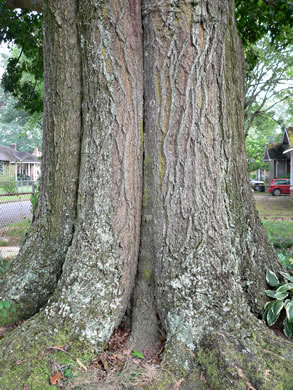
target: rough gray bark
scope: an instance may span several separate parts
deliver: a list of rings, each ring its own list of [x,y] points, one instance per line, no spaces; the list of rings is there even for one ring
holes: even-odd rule
[[[75,218],[71,234],[69,251],[64,238],[62,244],[52,240],[52,244],[64,249],[65,261],[54,275],[58,281],[46,306],[25,324],[19,334],[22,340],[21,346],[16,333],[4,339],[2,360],[8,362],[2,371],[1,385],[5,386],[11,379],[3,374],[15,356],[10,350],[29,356],[36,353],[30,340],[38,339],[40,343],[56,343],[62,339],[78,337],[94,350],[101,348],[121,321],[131,298],[135,279],[140,238],[140,220],[142,196],[142,134],[143,118],[142,107],[143,101],[142,78],[142,38],[140,1],[110,1],[97,5],[95,1],[89,0],[81,3],[79,8],[74,10],[67,4],[61,9],[55,1],[48,1],[45,13],[47,39],[59,35],[61,40],[54,47],[55,41],[47,48],[47,55],[57,51],[60,57],[50,58],[47,63],[66,61],[79,75],[70,75],[73,82],[79,82],[78,86],[66,91],[66,100],[62,102],[57,99],[66,82],[57,78],[54,85],[46,84],[48,89],[45,110],[54,120],[45,122],[45,139],[53,139],[45,146],[51,165],[45,168],[39,211],[34,224],[41,220],[45,200],[50,204],[54,201],[57,210],[59,200],[54,198],[55,189],[63,207],[73,195],[75,200],[70,209]],[[82,142],[77,158],[79,171],[69,166],[72,160],[66,161],[58,154],[58,165],[54,155],[59,147],[70,149]],[[67,7],[73,16],[72,21],[79,34],[79,52],[74,54],[74,62],[66,57],[71,41],[75,42],[76,32],[73,37]],[[53,181],[52,174],[61,171],[65,183],[72,174],[76,187],[69,196],[61,182]],[[66,121],[67,110],[78,116],[75,123],[82,129],[74,140],[75,132]],[[52,251],[46,272],[49,279],[51,269],[56,270],[56,262]],[[12,387],[18,388],[23,381],[23,377],[15,372]],[[18,303],[19,297],[11,290],[4,297]],[[28,384],[32,380],[30,366],[22,367],[27,372],[25,376]],[[33,295],[29,300],[19,303],[26,308],[35,304]],[[66,131],[72,138],[69,146],[64,138]],[[79,99],[70,103],[75,92],[79,94]],[[21,256],[16,260],[19,268],[23,262]],[[62,208],[59,213],[61,221],[65,220]],[[12,276],[10,270],[6,275],[8,283]],[[31,266],[38,272],[39,267],[36,263]],[[31,239],[30,234],[25,242],[27,246]],[[69,42],[61,37],[65,34]],[[53,224],[58,222],[51,216]],[[43,293],[35,291],[38,297]],[[10,320],[2,317],[2,322]]]
[[[275,257],[259,224],[248,183],[243,134],[243,97],[244,62],[241,46],[238,40],[230,3],[223,1],[212,2],[204,1],[199,5],[192,5],[187,1],[171,6],[169,2],[157,9],[154,1],[145,2],[144,34],[145,76],[145,132],[145,157],[146,163],[144,186],[149,201],[147,223],[152,225],[152,231],[145,240],[152,243],[152,261],[155,266],[156,302],[160,319],[167,332],[168,359],[181,368],[208,371],[206,365],[193,358],[209,338],[214,338],[215,331],[241,338],[241,328],[246,327],[248,318],[252,328],[261,334],[265,327],[254,316],[260,317],[264,303],[265,269],[274,267]],[[217,387],[232,385],[231,378]],[[235,356],[235,365],[240,364]],[[222,347],[223,355],[227,351]]]
[[[77,216],[77,192],[79,180],[81,129],[81,65],[80,48],[77,31],[76,20],[77,9],[69,0],[63,2],[58,9],[52,6],[48,11],[46,20],[44,49],[45,65],[45,86],[46,94],[44,104],[44,151],[42,159],[42,178],[38,208],[29,234],[17,260],[13,264],[1,285],[1,296],[12,300],[18,312],[9,317],[5,321],[17,320],[34,314],[40,307],[44,305],[55,289],[68,248],[71,244],[75,220]]]
[[[82,53],[83,92],[83,134],[81,154],[81,167],[79,176],[78,217],[72,244],[63,267],[63,271],[58,286],[45,313],[54,318],[57,314],[66,317],[70,314],[72,326],[77,328],[87,340],[94,344],[101,344],[108,340],[114,330],[120,323],[128,305],[133,288],[136,271],[140,234],[142,159],[142,142],[141,137],[142,115],[142,47],[140,22],[139,3],[127,1],[109,1],[97,6],[95,0],[82,1],[79,12]]]
[[[24,383],[45,389],[46,378],[40,377],[40,369],[45,370],[46,362],[40,354],[47,346],[71,343],[74,351],[99,351],[119,324],[128,306],[132,303],[132,333],[129,344],[141,348],[156,348],[161,326],[167,333],[166,351],[163,364],[181,380],[181,389],[244,389],[248,388],[271,389],[279,385],[292,387],[292,344],[273,335],[259,319],[264,301],[266,267],[278,270],[276,259],[258,219],[248,181],[243,134],[243,57],[235,26],[232,2],[227,0],[204,0],[200,2],[144,0],[142,7],[139,0],[81,1],[75,19],[68,17],[69,3],[61,6],[56,0],[48,0],[45,12],[47,40],[60,28],[60,46],[48,46],[48,52],[61,52],[62,46],[80,39],[80,54],[74,68],[82,74],[82,82],[77,76],[76,93],[82,91],[75,105],[67,107],[68,115],[79,114],[81,149],[73,178],[78,179],[78,193],[70,215],[75,217],[63,255],[65,259],[57,284],[48,302],[37,314],[4,338],[0,344],[0,384],[2,388],[17,389]],[[65,175],[68,162],[61,159],[45,157],[46,165],[40,205],[54,205],[49,221],[61,233],[57,220],[59,205],[65,201],[60,183],[56,178],[56,191],[50,186],[59,171]],[[57,149],[52,150],[54,140],[67,150],[64,140],[64,108],[54,104],[59,93],[58,84],[48,92],[46,109],[53,120],[46,122],[47,150],[55,156]],[[154,388],[169,389],[170,377],[163,375]],[[14,303],[19,301],[13,289],[6,294]],[[12,366],[17,359],[25,359],[21,367]],[[35,226],[43,219],[41,211],[36,217]],[[78,26],[74,36],[69,26]],[[25,245],[29,244],[34,230],[34,226]],[[73,99],[69,88],[65,97]],[[9,282],[12,273],[8,271],[6,277]],[[34,262],[31,269],[40,269]],[[53,58],[47,57],[49,67]],[[55,264],[54,251],[51,260]]]

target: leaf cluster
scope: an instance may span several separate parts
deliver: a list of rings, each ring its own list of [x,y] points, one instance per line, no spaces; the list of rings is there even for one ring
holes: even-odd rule
[[[247,135],[252,125],[256,118],[262,116],[274,119],[274,111],[280,108],[283,113],[286,107],[283,103],[292,101],[292,75],[291,73],[293,62],[291,54],[292,50],[292,45],[288,45],[286,49],[279,50],[271,44],[268,35],[255,44],[250,44],[248,50],[253,51],[255,55],[256,63],[252,62],[248,63],[246,70],[245,95],[245,134]],[[283,124],[279,123],[280,127]]]
[[[270,326],[274,325],[280,316],[281,312],[285,310],[286,314],[286,318],[283,322],[284,328],[283,330],[285,335],[289,338],[291,338],[293,334],[293,276],[287,273],[281,272],[280,273],[288,282],[280,282],[278,278],[274,272],[268,270],[266,276],[266,280],[269,285],[275,289],[273,290],[266,290],[266,295],[274,299],[266,303],[264,307],[263,320],[266,320],[267,324]]]
[[[269,116],[260,115],[255,118],[254,122],[254,126],[249,131],[245,141],[246,145],[246,153],[248,165],[249,172],[252,172],[260,168],[263,169],[268,169],[268,163],[264,161],[264,150],[267,143],[279,142],[280,135],[277,134],[278,124]]]
[[[43,19],[42,15],[35,12],[29,12],[25,10],[13,10],[7,9],[4,0],[0,0],[0,42],[16,45],[19,49],[17,53],[8,59],[7,68],[2,80],[2,84],[6,92],[9,92],[18,99],[18,107],[24,109],[30,113],[37,112],[41,112],[43,108],[42,100],[43,66]],[[24,77],[25,74],[30,76]]]
[[[0,315],[4,316],[2,317],[7,317],[7,316],[9,312],[13,313],[17,310],[15,308],[11,307],[11,304],[9,300],[7,299],[3,299],[5,300],[0,300]]]
[[[235,3],[238,31],[244,45],[244,47],[249,48],[249,45],[258,41],[265,36],[269,36],[272,44],[279,49],[283,48],[292,42],[293,12],[293,5],[291,1],[285,0],[236,0]],[[254,62],[254,53],[247,51],[247,55],[249,58],[249,62]]]

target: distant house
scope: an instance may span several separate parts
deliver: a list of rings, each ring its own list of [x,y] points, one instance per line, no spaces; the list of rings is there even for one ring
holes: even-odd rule
[[[268,144],[265,146],[264,161],[269,162],[269,171],[270,169],[269,177],[270,179],[286,177],[290,177],[290,185],[291,193],[293,193],[293,127],[287,127],[282,135],[282,139],[280,143]]]
[[[16,145],[12,144],[11,146],[0,146],[0,179],[15,177],[15,179],[26,178],[32,180],[36,180],[40,177],[41,167],[40,161],[38,158],[40,152],[38,152],[38,148],[35,148],[33,154],[26,152],[21,152],[16,150]]]

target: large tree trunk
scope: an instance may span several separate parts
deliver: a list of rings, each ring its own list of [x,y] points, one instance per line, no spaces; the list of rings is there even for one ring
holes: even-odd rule
[[[46,360],[38,354],[48,346],[73,342],[72,347],[76,354],[87,351],[99,351],[121,321],[129,305],[132,313],[132,331],[129,344],[140,349],[156,348],[161,327],[168,334],[163,364],[180,380],[182,389],[208,388],[217,389],[275,388],[280,384],[288,388],[293,386],[292,361],[292,344],[275,336],[259,319],[263,308],[266,268],[278,269],[277,261],[258,219],[248,182],[243,133],[243,94],[244,60],[235,25],[233,3],[227,0],[204,0],[200,2],[144,0],[142,7],[139,0],[82,1],[77,13],[75,1],[61,2],[49,0],[45,8],[47,52],[60,53],[73,45],[76,49],[72,68],[78,73],[62,99],[72,99],[77,93],[78,99],[66,104],[66,118],[77,116],[76,121],[66,123],[63,108],[57,102],[61,95],[58,86],[63,75],[56,74],[56,88],[49,88],[47,95],[45,136],[48,140],[45,168],[39,212],[21,254],[12,270],[5,273],[5,296],[22,308],[26,317],[41,308],[39,312],[1,341],[0,385],[5,389],[20,389],[24,384],[46,389],[46,380],[39,375],[41,369],[46,371]],[[46,278],[50,278],[50,292],[41,292],[48,284],[35,260],[27,271],[32,242],[38,244],[33,228],[42,222],[46,203],[57,212],[46,212],[48,226],[57,226],[59,240],[51,242],[55,249],[48,258]],[[27,296],[9,287],[10,280],[30,280],[28,275],[36,275],[38,288],[29,298],[33,303],[27,302]],[[153,388],[169,389],[170,376],[163,377]],[[63,188],[54,176],[59,172],[65,177]],[[57,158],[59,147],[68,159]],[[48,72],[54,57],[47,56]],[[21,366],[13,366],[18,359],[25,359]],[[70,67],[64,54],[59,60]],[[70,224],[63,221],[70,210]],[[44,233],[43,237],[50,242],[53,237]],[[53,31],[60,28],[60,39]],[[68,145],[65,133],[73,140]],[[65,226],[71,234],[67,238]],[[74,164],[68,160],[75,156]],[[17,318],[23,313],[18,309]],[[76,43],[79,36],[80,48]]]
[[[63,2],[58,9],[52,7],[46,17],[46,30],[44,46],[45,77],[44,126],[43,149],[41,187],[37,211],[29,234],[18,258],[4,278],[1,288],[1,295],[13,301],[16,311],[5,318],[8,322],[28,317],[36,312],[45,304],[55,288],[61,273],[62,267],[67,251],[71,244],[77,212],[77,195],[79,179],[81,139],[81,69],[80,48],[76,22],[77,7],[69,0]]]

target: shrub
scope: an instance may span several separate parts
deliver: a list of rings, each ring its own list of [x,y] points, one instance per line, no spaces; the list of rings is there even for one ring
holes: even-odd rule
[[[4,192],[10,194],[17,193],[17,185],[16,181],[12,180],[11,181],[3,182],[1,186]]]

